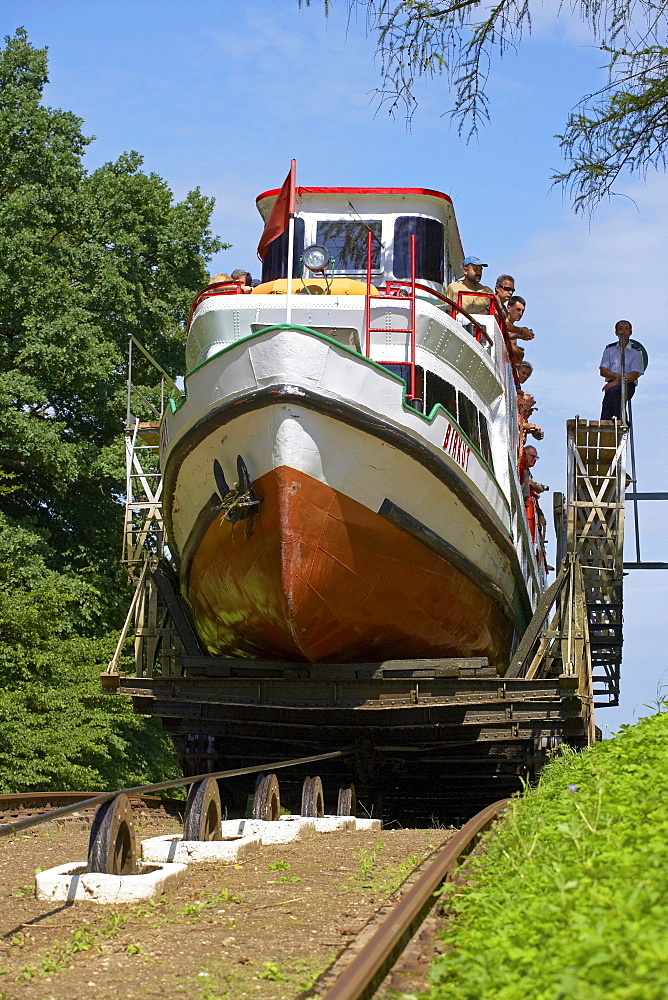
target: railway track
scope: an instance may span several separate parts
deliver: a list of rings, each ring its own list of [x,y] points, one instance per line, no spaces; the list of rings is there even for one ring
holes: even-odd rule
[[[5,825],[28,819],[56,809],[60,809],[81,803],[81,808],[61,819],[79,820],[83,819],[92,820],[97,807],[85,804],[95,796],[96,792],[86,792],[70,791],[68,792],[39,792],[0,794],[0,824]],[[185,802],[173,799],[165,799],[152,795],[137,795],[129,797],[133,811],[140,813],[145,812],[156,816],[180,818],[183,813]]]
[[[396,904],[381,915],[357,941],[352,943],[331,969],[320,978],[327,991],[318,993],[322,1000],[369,1000],[401,959],[407,947],[418,934],[421,926],[437,903],[436,893],[451,876],[463,858],[471,852],[484,832],[504,812],[509,800],[502,799],[484,808],[470,820],[439,850],[422,866],[420,873]]]
[[[436,910],[438,889],[450,878],[460,862],[474,847],[482,833],[502,814],[509,799],[501,799],[480,811],[449,840],[418,866],[391,899],[370,918],[314,984],[313,993],[324,1000],[364,1000],[373,996],[411,943],[415,941],[427,919]],[[8,836],[52,820],[71,819],[94,820],[96,808],[112,813],[115,801],[130,800],[131,811],[182,821],[185,806],[185,829],[192,829],[192,814],[188,828],[187,805],[181,801],[161,799],[152,793],[155,785],[136,789],[129,789],[113,798],[114,793],[91,794],[83,792],[38,792],[0,796],[0,836]],[[189,803],[193,798],[193,789],[210,790],[216,783],[214,775],[199,775],[166,783],[171,787],[180,784],[191,784]],[[216,839],[202,825],[194,839]],[[277,767],[304,763],[300,761],[279,762],[270,766]],[[261,769],[239,769],[246,774]],[[266,779],[257,783],[258,789],[267,784]],[[93,871],[113,871],[109,868],[93,868]],[[316,783],[320,779],[306,779]],[[281,905],[270,902],[268,906]]]

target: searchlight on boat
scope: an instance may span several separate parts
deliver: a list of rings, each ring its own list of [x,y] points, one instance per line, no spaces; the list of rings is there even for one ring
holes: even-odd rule
[[[302,258],[303,265],[310,271],[315,272],[324,272],[331,262],[331,257],[329,252],[325,246],[317,244],[312,244],[303,251]]]

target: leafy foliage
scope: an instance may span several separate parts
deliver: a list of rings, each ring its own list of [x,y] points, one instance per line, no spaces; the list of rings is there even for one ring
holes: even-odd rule
[[[576,210],[592,209],[602,196],[612,194],[614,185],[623,170],[645,176],[650,168],[665,167],[668,142],[668,46],[653,45],[638,50],[628,49],[610,50],[610,80],[607,86],[583,99],[580,105],[569,117],[566,131],[560,138],[562,147],[571,163],[570,171],[555,175],[554,179],[569,189]]]
[[[4,790],[97,787],[157,779],[175,767],[166,742],[152,722],[132,715],[129,704],[100,694],[96,675],[107,663],[127,606],[128,592],[118,562],[122,529],[124,384],[128,335],[134,332],[166,369],[180,366],[185,320],[193,293],[207,281],[206,261],[221,245],[208,228],[213,202],[196,190],[177,204],[161,177],[141,172],[142,157],[132,151],[88,174],[81,157],[92,140],[83,134],[81,120],[71,113],[43,105],[43,91],[48,79],[46,50],[33,48],[22,28],[0,50],[0,507],[0,782]],[[138,364],[150,396],[152,376]]]
[[[553,179],[571,192],[576,211],[593,208],[610,191],[621,170],[644,173],[650,167],[665,166],[665,146],[668,135],[668,116],[666,28],[668,24],[666,6],[653,0],[560,0],[558,11],[561,16],[578,16],[587,26],[607,61],[608,85],[585,98],[569,117],[565,134],[559,137],[570,168]],[[365,11],[368,31],[376,35],[382,82],[376,94],[392,115],[402,110],[409,120],[417,106],[416,83],[422,78],[444,77],[455,99],[448,112],[458,125],[459,132],[470,138],[490,119],[487,87],[493,58],[516,50],[526,33],[531,31],[532,14],[538,6],[537,0],[500,0],[486,5],[477,0],[347,0],[350,12],[357,6]],[[310,6],[311,0],[299,0],[300,5]],[[325,0],[326,13],[332,0]]]
[[[452,894],[447,905],[457,916],[444,934],[445,945],[455,948],[439,958],[432,972],[434,984],[429,1000],[524,1000],[529,995],[537,1000],[657,1000],[665,996],[665,970],[668,957],[665,930],[668,913],[668,815],[665,808],[668,766],[668,714],[663,713],[623,728],[619,736],[580,753],[566,752],[545,768],[538,787],[511,805],[509,817],[486,838],[488,854],[472,862],[475,881]]]

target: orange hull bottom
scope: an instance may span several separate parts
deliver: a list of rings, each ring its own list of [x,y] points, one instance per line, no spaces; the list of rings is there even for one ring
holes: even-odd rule
[[[489,595],[441,556],[380,515],[322,483],[285,466],[260,478],[252,485],[261,502],[259,515],[251,521],[227,522],[220,514],[207,530],[192,560],[188,579],[183,581],[202,641],[211,654],[318,662],[368,662],[409,657],[488,656],[491,663],[507,663],[514,625]]]

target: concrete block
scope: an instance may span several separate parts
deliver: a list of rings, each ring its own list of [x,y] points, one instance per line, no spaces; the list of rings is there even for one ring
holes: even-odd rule
[[[266,821],[247,819],[223,821],[222,832],[223,837],[236,836],[259,836],[263,844],[279,844],[303,839],[315,834],[315,820],[310,818],[283,816],[280,820],[272,821]]]
[[[183,864],[146,864],[139,861],[137,874],[120,876],[86,871],[86,863],[76,862],[59,866],[37,874],[35,878],[37,899],[52,901],[84,901],[102,904],[118,904],[158,897],[168,889],[180,884],[186,876],[187,866]]]
[[[258,851],[262,843],[260,835],[246,836],[236,836],[218,841],[183,841],[179,835],[167,835],[144,840],[141,844],[141,853],[143,862],[173,862],[186,864],[200,862],[212,862],[217,861],[228,863],[236,861]]]
[[[354,831],[356,828],[355,818],[348,816],[323,816],[315,819],[316,831],[322,834],[343,831]]]
[[[360,818],[355,817],[355,829],[358,831],[380,831],[382,828],[382,822],[380,819]]]
[[[339,831],[352,830],[356,830],[356,822],[354,817],[346,816],[328,816],[313,818],[302,817],[295,815],[287,815],[281,818],[281,821],[310,822],[314,823],[316,833],[329,833]]]

